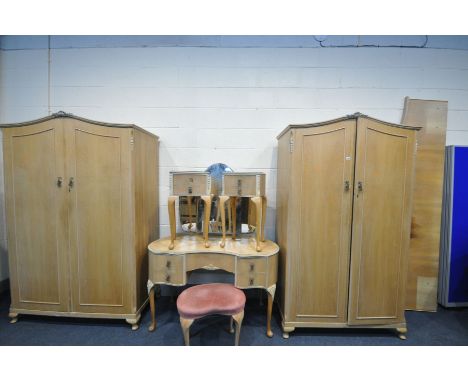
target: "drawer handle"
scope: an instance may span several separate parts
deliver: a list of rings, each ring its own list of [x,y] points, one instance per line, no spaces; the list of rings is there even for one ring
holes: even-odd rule
[[[254,285],[254,278],[250,278],[249,280],[249,284],[250,286]]]
[[[166,282],[169,282],[171,278],[170,275],[167,275],[166,278]]]
[[[75,183],[74,177],[70,177],[68,185],[68,189],[70,193],[73,187],[74,187]]]
[[[255,265],[254,264],[250,264],[250,271],[254,271]]]
[[[172,267],[171,266],[171,261],[167,261],[166,266],[168,268]]]

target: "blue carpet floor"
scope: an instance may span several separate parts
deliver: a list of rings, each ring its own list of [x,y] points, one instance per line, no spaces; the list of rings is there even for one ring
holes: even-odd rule
[[[8,294],[2,294],[0,302],[0,345],[183,345],[183,339],[175,304],[168,296],[157,299],[157,330],[151,333],[147,330],[150,320],[149,308],[144,309],[139,330],[131,331],[130,326],[122,320],[61,318],[20,315],[17,324],[10,324],[7,314],[10,302]],[[401,341],[392,330],[325,329],[297,329],[286,341],[281,335],[279,314],[275,307],[272,320],[273,338],[266,338],[265,305],[260,306],[258,298],[248,298],[240,340],[240,345],[362,345],[388,345],[392,346],[415,345],[468,345],[468,309],[445,309],[440,306],[437,313],[414,312],[406,312],[408,328],[408,340]],[[191,345],[220,345],[231,346],[234,342],[234,336],[228,332],[229,318],[220,316],[213,316],[198,320],[191,326]]]

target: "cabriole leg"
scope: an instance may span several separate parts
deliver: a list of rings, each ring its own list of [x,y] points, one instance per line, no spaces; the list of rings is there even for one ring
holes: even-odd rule
[[[188,211],[189,223],[188,227],[189,231],[190,232],[191,232],[192,226],[192,205],[191,200],[192,202],[192,198],[191,196],[187,196]]]
[[[256,251],[259,252],[261,251],[261,247],[260,244],[261,240],[262,224],[262,197],[252,197],[251,200],[254,205],[255,205],[256,217],[256,227],[255,231],[256,235]]]
[[[184,338],[184,342],[186,346],[189,346],[190,343],[189,338],[190,334],[189,333],[190,326],[191,326],[194,320],[192,319],[188,319],[181,317],[180,318],[181,327],[182,329]]]
[[[205,248],[208,248],[210,245],[208,240],[209,230],[210,219],[211,209],[211,203],[212,199],[211,195],[204,195],[206,196],[201,196],[201,197],[205,204],[204,213],[204,222],[203,233],[205,244]]]
[[[168,201],[169,225],[170,223],[170,241],[169,250],[172,250],[174,247],[174,242],[176,239],[176,225],[175,206],[175,202],[178,197],[176,196],[169,196]]]
[[[227,196],[220,196],[219,199],[219,206],[221,214],[222,230],[222,240],[220,244],[220,245],[223,249],[225,247],[226,235],[226,218],[225,207],[226,201],[230,198]]]
[[[266,333],[269,338],[273,337],[273,333],[271,329],[271,323],[272,311],[273,303],[276,289],[276,285],[277,284],[273,285],[267,289],[268,298],[267,313],[267,333]]]
[[[155,317],[155,287],[153,287],[150,292],[149,294],[149,298],[151,315],[151,323],[148,329],[151,332],[155,330],[157,325]]]
[[[261,241],[264,242],[265,242],[265,230],[266,218],[267,204],[267,200],[266,196],[263,196],[262,199],[262,222]]]
[[[237,196],[236,198],[235,196],[230,198],[231,212],[231,219],[232,235],[232,239],[235,240],[236,238],[236,219],[237,221],[236,213],[236,208]]]
[[[239,345],[240,332],[243,319],[244,315],[244,311],[242,310],[241,312],[232,316],[233,319],[236,323],[235,343],[235,347]]]

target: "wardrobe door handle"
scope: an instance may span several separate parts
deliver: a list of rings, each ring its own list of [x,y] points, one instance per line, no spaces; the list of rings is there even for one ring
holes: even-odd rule
[[[63,182],[63,178],[61,177],[57,177],[57,187],[60,187],[58,188],[62,187]]]
[[[363,185],[362,181],[358,181],[358,191],[362,192],[363,190]]]
[[[344,184],[344,189],[345,191],[349,191],[350,187],[350,183],[349,181],[345,181]]]
[[[70,193],[71,191],[71,190],[74,186],[74,179],[72,176],[69,180],[68,186],[69,190]]]

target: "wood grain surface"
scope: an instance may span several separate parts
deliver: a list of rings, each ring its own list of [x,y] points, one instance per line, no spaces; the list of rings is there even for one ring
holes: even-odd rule
[[[444,172],[444,157],[447,123],[447,113],[448,105],[447,101],[411,99],[407,96],[402,119],[402,124],[424,127],[418,132],[417,141],[417,146],[414,193],[407,288],[406,293],[406,310],[437,311],[437,295],[439,252],[442,197],[442,188]]]

